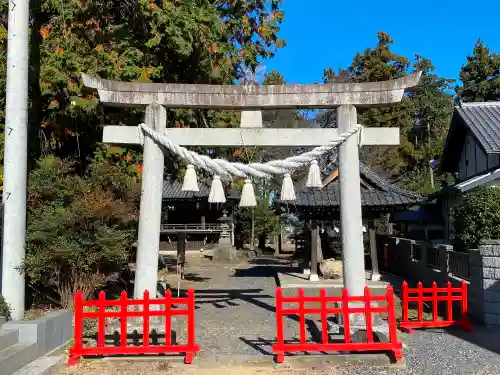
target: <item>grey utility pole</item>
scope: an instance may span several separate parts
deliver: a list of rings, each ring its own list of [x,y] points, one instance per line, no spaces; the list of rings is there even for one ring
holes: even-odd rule
[[[25,302],[25,283],[24,276],[19,270],[25,255],[26,221],[27,173],[28,108],[28,58],[29,36],[29,0],[9,0],[8,19],[7,75],[6,94],[5,137],[4,162],[3,205],[2,285],[2,294],[12,309],[12,319],[20,319],[24,316]]]

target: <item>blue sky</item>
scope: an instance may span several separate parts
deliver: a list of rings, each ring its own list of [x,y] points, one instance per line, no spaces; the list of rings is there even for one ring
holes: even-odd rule
[[[419,54],[431,59],[439,75],[451,78],[458,78],[460,67],[466,62],[466,56],[470,54],[476,41],[480,37],[494,51],[500,52],[500,0],[478,0],[474,1],[454,0],[387,1],[363,0],[354,1],[320,0],[284,0],[285,19],[279,36],[287,41],[287,47],[278,51],[275,57],[265,62],[266,71],[277,70],[281,72],[288,83],[321,83],[324,68],[331,67],[335,70],[349,65],[356,53],[367,47],[374,47],[377,41],[376,35],[378,31],[384,31],[390,34],[395,43],[393,47],[393,52],[409,57]],[[384,7],[385,2],[389,8]]]

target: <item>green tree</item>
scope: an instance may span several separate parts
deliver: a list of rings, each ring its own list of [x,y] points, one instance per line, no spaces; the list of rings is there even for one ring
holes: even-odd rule
[[[454,245],[460,249],[469,249],[476,248],[482,240],[491,239],[500,239],[500,189],[493,187],[480,187],[464,195],[460,201],[454,208],[452,212],[452,218],[454,231],[452,239]]]
[[[430,186],[430,171],[429,161],[441,154],[448,131],[453,109],[453,97],[451,93],[454,84],[454,80],[438,76],[435,72],[435,68],[431,61],[417,54],[412,65],[414,71],[422,72],[419,85],[408,93],[408,98],[412,103],[414,109],[412,114],[413,122],[413,129],[407,133],[408,144],[406,148],[400,149],[401,155],[407,163],[407,172],[402,180],[406,187],[428,193],[440,187],[440,181],[448,179],[448,175],[439,175],[439,170],[435,170],[435,187]]]
[[[131,244],[136,235],[135,220],[137,213],[139,190],[138,184],[116,165],[101,161],[93,162],[85,176],[81,177],[76,174],[70,161],[48,156],[40,160],[37,166],[30,174],[28,223],[27,232],[27,251],[24,266],[24,270],[32,285],[40,284],[57,292],[62,308],[71,307],[74,294],[77,290],[83,291],[87,297],[91,297],[96,290],[117,277],[129,260]]]
[[[40,133],[41,151],[45,154],[53,152],[62,157],[71,156],[84,163],[90,159],[100,136],[98,129],[101,124],[138,124],[141,120],[142,112],[130,110],[101,108],[96,93],[83,89],[80,79],[80,73],[96,74],[104,78],[128,81],[153,82],[212,83],[231,84],[243,75],[244,68],[255,69],[259,61],[273,56],[276,50],[285,46],[277,34],[284,16],[279,0],[234,1],[230,0],[140,0],[126,1],[118,7],[113,3],[100,0],[49,0],[42,2],[34,0],[32,4],[32,26],[31,38],[33,49],[30,54],[36,77],[30,79],[31,106],[40,109],[29,114],[37,117],[35,135]],[[234,126],[237,117],[225,111],[175,109],[168,113],[171,126]],[[4,69],[0,69],[0,86],[5,87],[5,65],[6,25],[0,31],[0,56]],[[0,0],[0,12],[7,14],[8,0]]]
[[[500,100],[500,56],[495,52],[491,52],[480,38],[475,44],[472,55],[467,57],[467,63],[462,66],[459,76],[462,84],[456,87],[457,98],[464,102],[477,102],[496,101]]]
[[[452,97],[449,92],[454,81],[437,75],[431,61],[419,55],[411,59],[394,53],[391,49],[394,42],[386,32],[378,32],[378,44],[373,48],[368,48],[355,56],[351,65],[336,72],[331,68],[324,69],[324,83],[343,82],[374,82],[400,78],[419,70],[423,73],[418,86],[405,95],[401,102],[388,107],[359,109],[358,114],[359,122],[367,126],[382,127],[399,127],[401,131],[400,146],[362,147],[361,158],[372,168],[382,173],[398,177],[402,184],[417,190],[426,191],[430,189],[430,183],[422,183],[422,179],[429,181],[428,162],[436,155],[440,155],[446,133],[452,108]],[[322,123],[335,127],[335,116],[329,112],[321,114]]]

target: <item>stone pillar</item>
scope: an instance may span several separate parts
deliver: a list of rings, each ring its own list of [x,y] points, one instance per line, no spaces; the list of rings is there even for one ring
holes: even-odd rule
[[[310,281],[319,281],[318,272],[318,245],[319,229],[317,224],[314,220],[311,224],[311,230],[310,234],[311,238],[311,248],[310,246],[311,254],[311,266],[309,278]]]
[[[378,257],[376,239],[376,233],[375,229],[369,229],[370,247],[372,266],[372,271],[371,280],[374,281],[379,281],[381,278],[379,271]]]
[[[304,229],[303,233],[304,239],[304,245],[303,254],[304,254],[303,273],[305,275],[310,275],[311,271],[310,267],[311,255],[311,232],[309,226],[309,222],[308,222],[304,224]]]
[[[428,246],[427,242],[424,241],[420,241],[420,245],[421,257],[420,262],[424,267],[428,267],[427,263],[428,259],[428,255],[427,246]]]
[[[351,136],[339,146],[339,168],[340,202],[341,232],[343,255],[343,268],[344,284],[347,289],[349,294],[354,296],[363,295],[365,283],[365,274],[363,240],[359,161],[358,138],[355,136]],[[347,132],[357,124],[357,115],[356,108],[352,105],[342,105],[337,110],[337,120],[338,128],[341,133]]]
[[[145,135],[144,140],[142,185],[141,189],[137,255],[135,275],[134,298],[142,298],[145,290],[149,291],[152,298],[157,296],[157,284],[158,262],[161,222],[162,195],[164,168],[164,155],[162,149],[149,137]],[[166,111],[163,106],[153,104],[146,107],[146,125],[161,134],[165,132],[167,118]]]
[[[438,251],[439,261],[439,268],[441,272],[445,275],[448,275],[449,271],[449,263],[448,265],[449,260],[449,256],[448,252],[453,250],[453,246],[451,245],[446,245],[442,244],[444,245],[439,245]]]
[[[482,242],[478,250],[469,250],[470,273],[469,298],[469,311],[472,316],[487,325],[500,326],[500,240],[488,240]]]
[[[234,247],[235,245],[235,226],[234,222],[231,222],[230,227],[231,225],[231,234],[230,232],[231,246]]]

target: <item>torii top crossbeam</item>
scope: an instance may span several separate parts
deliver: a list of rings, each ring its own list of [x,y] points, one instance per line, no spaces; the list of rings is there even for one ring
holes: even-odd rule
[[[219,108],[234,109],[243,108],[247,109],[300,108],[335,108],[342,105],[352,104],[358,107],[369,107],[387,105],[401,101],[405,90],[416,85],[420,77],[420,73],[394,80],[380,82],[358,83],[306,84],[260,86],[254,85],[218,85],[122,82],[106,80],[93,76],[82,74],[84,85],[98,90],[99,96],[102,103],[110,105],[131,107],[148,105],[153,103],[175,108]]]

